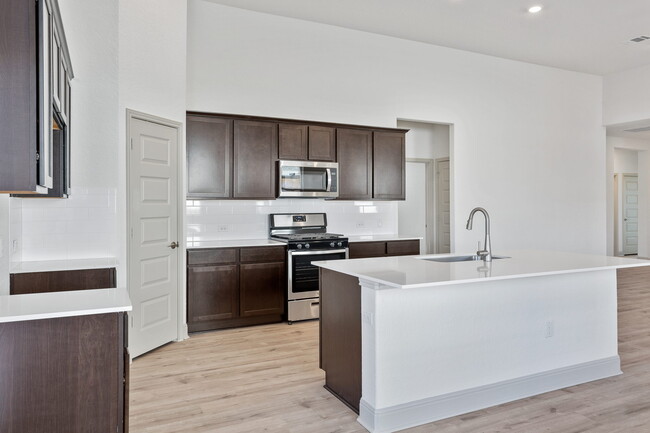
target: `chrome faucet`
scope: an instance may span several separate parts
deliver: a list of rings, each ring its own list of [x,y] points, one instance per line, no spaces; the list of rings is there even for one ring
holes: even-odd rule
[[[491,248],[490,231],[490,221],[488,212],[484,208],[480,207],[475,207],[470,213],[466,226],[466,230],[472,230],[473,219],[476,212],[480,212],[484,215],[485,221],[485,234],[484,249],[480,249],[480,241],[478,246],[477,256],[486,262],[491,262],[492,260]]]

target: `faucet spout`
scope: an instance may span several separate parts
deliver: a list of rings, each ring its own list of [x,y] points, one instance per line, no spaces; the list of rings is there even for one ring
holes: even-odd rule
[[[484,248],[477,251],[477,255],[482,258],[486,262],[492,261],[491,247],[490,230],[490,220],[488,212],[484,208],[480,207],[475,207],[470,213],[466,226],[466,230],[472,230],[473,223],[473,219],[476,212],[480,212],[484,215],[485,223],[485,235]]]

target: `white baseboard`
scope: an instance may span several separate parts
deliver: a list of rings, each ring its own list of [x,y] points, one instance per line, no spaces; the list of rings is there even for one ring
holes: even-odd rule
[[[360,405],[360,414],[357,421],[369,431],[373,433],[386,433],[404,429],[512,401],[575,385],[621,374],[619,356],[616,356],[561,368],[460,391],[384,408],[376,409],[361,398]]]

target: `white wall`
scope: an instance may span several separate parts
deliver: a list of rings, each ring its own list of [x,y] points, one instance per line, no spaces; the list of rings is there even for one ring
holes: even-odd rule
[[[457,251],[472,251],[482,234],[466,231],[460,223],[474,206],[483,206],[491,212],[494,249],[533,248],[599,253],[605,253],[605,135],[602,126],[602,78],[314,23],[241,10],[198,0],[188,1],[188,48],[187,107],[192,110],[274,116],[395,127],[397,118],[453,124],[452,175],[454,205],[452,212]],[[568,218],[572,215],[588,215],[588,218]]]
[[[447,125],[399,120],[396,127],[408,129],[406,143],[406,158],[436,159],[450,156],[450,126]]]
[[[116,177],[119,181],[118,198],[118,206],[119,224],[118,229],[119,247],[118,256],[121,263],[126,263],[126,252],[127,248],[126,225],[127,212],[126,205],[126,110],[129,109],[183,123],[185,119],[186,55],[187,0],[119,0],[119,131],[116,151],[119,161]],[[118,277],[118,283],[122,285],[126,284],[126,272],[122,272]],[[181,183],[185,178],[183,170],[180,174]],[[185,164],[182,159],[179,163],[183,168]],[[179,145],[184,146],[183,140]]]
[[[607,164],[607,175],[606,193],[607,209],[606,213],[607,223],[607,255],[620,254],[620,251],[615,251],[615,244],[614,239],[616,227],[615,228],[614,203],[615,196],[614,189],[614,173],[625,173],[616,169],[622,169],[635,168],[629,158],[621,157],[625,151],[636,153],[639,178],[639,245],[638,256],[643,257],[650,257],[650,152],[650,141],[628,138],[607,136],[606,140]]]
[[[118,244],[117,237],[116,202],[118,160],[116,149],[118,124],[117,117],[118,99],[117,34],[118,12],[116,3],[99,0],[80,1],[68,0],[59,0],[60,8],[75,76],[72,83],[71,142],[71,176],[72,190],[70,199],[11,199],[12,207],[19,208],[20,212],[12,212],[12,238],[19,241],[20,254],[14,255],[14,260],[40,260],[115,256]]]
[[[614,173],[626,173],[631,174],[638,173],[638,151],[634,150],[630,150],[621,148],[615,148],[614,157]]]
[[[622,123],[633,122],[641,120],[650,119],[650,65],[645,66],[609,75],[604,78],[603,91],[603,123],[606,125],[612,125]]]

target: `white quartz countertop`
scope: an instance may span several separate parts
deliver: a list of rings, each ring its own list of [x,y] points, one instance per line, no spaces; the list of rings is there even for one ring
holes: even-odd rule
[[[422,240],[422,237],[412,236],[408,236],[393,234],[383,234],[379,235],[368,235],[348,236],[349,242],[364,242],[387,241],[415,240]]]
[[[186,249],[197,249],[220,248],[248,247],[269,246],[284,246],[286,243],[265,239],[245,239],[241,240],[228,240],[196,241],[187,241]]]
[[[130,311],[132,307],[128,292],[124,287],[114,289],[101,289],[17,295],[8,295],[0,296],[0,323],[67,317]]]
[[[472,254],[456,254],[385,257],[364,259],[323,261],[313,262],[317,266],[346,274],[394,288],[413,288],[429,286],[457,284],[490,280],[506,279],[589,271],[601,269],[612,269],[629,267],[650,266],[650,261],[606,256],[546,251],[511,251],[506,253],[496,252],[500,256],[509,256],[509,258],[496,259],[489,263],[477,261],[443,263],[423,260],[425,258]]]
[[[10,273],[22,273],[43,272],[60,271],[107,268],[112,268],[117,266],[117,262],[116,258],[110,257],[105,258],[80,259],[60,260],[34,261],[12,262]]]

